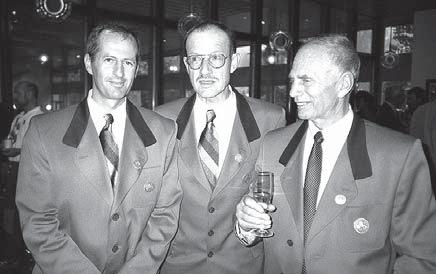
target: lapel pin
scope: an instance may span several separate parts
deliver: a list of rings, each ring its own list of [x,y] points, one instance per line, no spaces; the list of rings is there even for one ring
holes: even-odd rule
[[[239,154],[236,154],[234,158],[236,162],[240,163],[244,160],[243,159],[242,155],[238,153]]]
[[[362,234],[367,233],[369,229],[369,222],[364,218],[359,218],[355,220],[353,224],[354,228],[354,229],[357,233]]]
[[[144,189],[146,192],[150,192],[154,190],[154,184],[150,182],[148,182],[144,184]]]
[[[334,199],[336,204],[341,205],[345,204],[346,202],[346,196],[342,195],[343,194],[340,194],[336,195]]]
[[[137,169],[141,169],[142,167],[141,161],[139,160],[135,160],[133,163],[135,168]]]

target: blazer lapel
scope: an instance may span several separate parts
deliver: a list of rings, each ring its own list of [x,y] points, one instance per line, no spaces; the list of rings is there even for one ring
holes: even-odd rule
[[[211,193],[212,191],[211,187],[206,176],[205,175],[199,159],[198,150],[196,141],[194,120],[192,116],[187,123],[185,128],[184,133],[181,137],[180,142],[180,155],[181,159],[185,162],[185,166],[189,169],[191,173],[197,180],[207,191]]]
[[[304,138],[308,125],[306,120],[299,127],[280,157],[279,162],[285,167],[280,178],[282,187],[294,217],[294,221],[299,233],[301,239],[303,242],[303,200],[302,181],[304,177],[302,173],[302,162],[304,146]]]
[[[218,179],[216,187],[213,192],[213,196],[215,196],[220,192],[230,183],[231,179],[235,176],[242,166],[251,155],[251,149],[248,142],[247,138],[238,115],[236,115],[233,125],[231,136],[225,160],[224,160],[220,175]]]
[[[302,158],[304,145],[300,145],[295,152],[289,163],[285,168],[280,178],[281,185],[290,207],[293,215],[295,224],[298,230],[301,240],[303,240],[303,235],[302,231],[303,225],[303,201],[302,182],[303,178],[302,171]]]
[[[363,120],[354,114],[352,125],[346,141],[339,155],[328,182],[320,201],[307,239],[308,243],[320,232],[335,218],[339,215],[342,210],[352,201],[357,197],[357,188],[356,181],[362,179],[372,176],[372,168],[367,149],[366,140],[366,128]],[[337,203],[336,196],[342,194],[345,198],[345,204]]]
[[[132,186],[136,183],[148,159],[147,147],[148,147],[156,143],[156,140],[152,132],[143,119],[137,108],[129,101],[127,101],[127,116],[123,144],[120,157],[119,178],[117,186],[115,188],[115,208],[119,207],[130,190]]]
[[[345,207],[349,203],[355,199],[357,195],[357,187],[354,180],[349,158],[347,154],[347,147],[346,143],[340,153],[326,187],[319,202],[313,222],[308,235],[307,244],[309,244],[312,239],[335,218],[336,218]],[[341,204],[336,202],[336,198],[338,195],[342,195],[346,198],[345,203]]]
[[[90,119],[89,111],[87,103],[85,98],[78,106],[68,129],[63,138],[63,143],[69,146],[76,148],[76,152],[74,156],[74,160],[76,165],[86,180],[96,191],[108,205],[112,204],[113,197],[112,188],[110,182],[109,174],[104,156],[100,145],[98,136],[94,125]]]

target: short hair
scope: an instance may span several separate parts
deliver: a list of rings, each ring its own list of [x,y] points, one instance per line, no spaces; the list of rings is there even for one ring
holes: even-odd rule
[[[100,49],[99,40],[100,36],[103,32],[107,32],[119,34],[123,39],[132,39],[135,43],[137,47],[136,60],[138,62],[140,58],[140,43],[137,35],[135,31],[124,25],[120,23],[113,22],[104,23],[100,24],[93,28],[88,37],[86,47],[86,53],[90,55],[92,62]]]
[[[303,44],[301,48],[312,46],[319,46],[325,48],[327,53],[330,57],[331,61],[344,71],[350,71],[353,75],[356,82],[359,76],[360,64],[360,59],[356,50],[351,41],[344,35],[340,34],[331,33],[329,34],[324,34],[311,38],[305,43]]]
[[[18,81],[20,82],[16,83],[15,88],[19,86],[23,86],[24,89],[27,95],[28,92],[30,92],[36,100],[38,97],[39,91],[37,85],[29,81]]]
[[[196,25],[191,28],[186,34],[184,38],[184,50],[185,56],[187,56],[186,45],[187,40],[192,33],[201,32],[212,30],[220,30],[224,32],[227,36],[229,40],[229,45],[230,53],[232,54],[236,52],[236,44],[233,31],[232,31],[225,25],[219,22],[215,21],[203,21]]]

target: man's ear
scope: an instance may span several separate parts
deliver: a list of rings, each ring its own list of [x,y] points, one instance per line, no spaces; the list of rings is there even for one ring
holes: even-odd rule
[[[337,82],[338,96],[338,97],[342,98],[344,97],[351,92],[354,86],[354,84],[355,80],[353,75],[349,70],[341,75],[339,81]]]
[[[238,65],[240,61],[240,54],[238,53],[234,53],[233,55],[232,53],[231,60],[231,64],[230,73],[233,73],[238,67]]]
[[[187,56],[183,57],[183,62],[185,66],[187,72],[189,72],[189,66],[187,62],[187,57],[185,57]]]
[[[91,59],[90,55],[87,53],[86,55],[85,53],[84,60],[85,67],[87,71],[90,75],[94,74],[92,72]]]

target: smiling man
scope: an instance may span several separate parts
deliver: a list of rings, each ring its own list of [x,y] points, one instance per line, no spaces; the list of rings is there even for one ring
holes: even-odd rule
[[[179,157],[179,179],[184,193],[178,231],[171,245],[169,254],[161,270],[161,274],[201,274],[208,273],[221,274],[242,273],[253,274],[262,273],[263,257],[263,245],[251,248],[242,247],[233,233],[235,208],[237,203],[248,190],[250,182],[248,176],[253,169],[259,150],[260,140],[267,131],[285,125],[284,111],[281,107],[256,99],[243,96],[234,88],[229,85],[230,76],[237,68],[239,56],[235,51],[233,36],[229,29],[222,24],[210,22],[204,22],[191,30],[187,35],[185,41],[186,56],[184,61],[195,95],[172,102],[156,108],[158,112],[176,121],[178,125]]]
[[[257,163],[261,169],[275,173],[275,186],[273,202],[277,210],[269,215],[263,209],[274,210],[274,206],[267,207],[246,195],[238,205],[236,214],[241,231],[239,235],[248,245],[256,240],[250,230],[258,228],[272,228],[275,236],[263,240],[265,247],[265,273],[271,274],[288,273],[296,274],[405,273],[436,273],[436,204],[431,189],[428,166],[419,140],[362,119],[353,113],[349,104],[349,96],[358,78],[360,62],[358,55],[351,43],[344,35],[331,34],[312,38],[297,51],[289,77],[292,85],[290,92],[298,107],[298,116],[302,120],[285,128],[272,131],[265,136]]]
[[[181,197],[176,160],[176,123],[149,110],[134,106],[126,97],[131,88],[138,69],[139,43],[134,33],[122,25],[104,24],[93,29],[87,41],[87,52],[84,59],[86,69],[93,79],[92,89],[81,103],[56,112],[36,117],[32,121],[24,142],[19,170],[16,200],[25,241],[35,260],[34,273],[156,273],[166,255],[169,243],[176,231]]]

